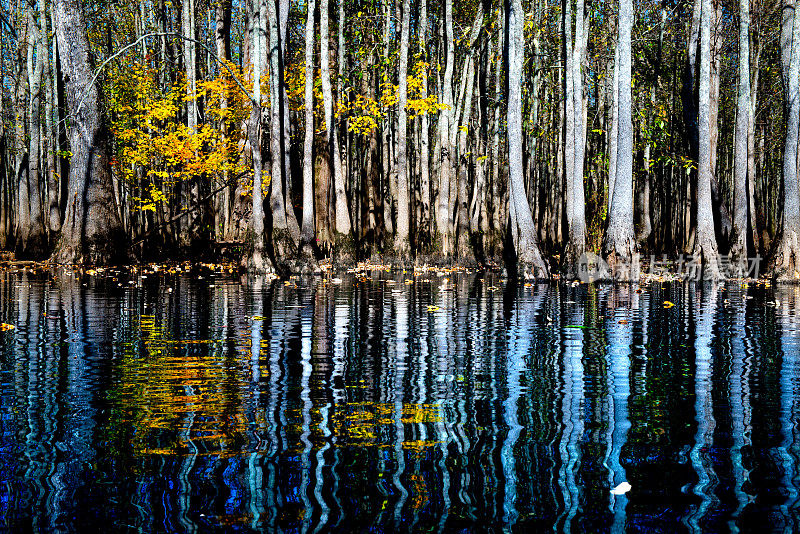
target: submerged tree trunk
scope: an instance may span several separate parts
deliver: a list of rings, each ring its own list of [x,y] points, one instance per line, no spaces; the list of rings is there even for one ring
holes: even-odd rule
[[[524,13],[521,0],[511,0],[507,3],[508,45],[508,114],[509,195],[510,229],[514,248],[516,264],[516,272],[523,276],[548,277],[548,268],[539,251],[533,217],[526,193],[523,175],[522,130],[522,77],[524,53],[524,33],[523,29]]]
[[[62,233],[52,257],[57,263],[85,263],[106,264],[121,260],[124,255],[125,237],[115,204],[108,152],[109,132],[102,113],[99,85],[92,82],[90,50],[81,4],[78,0],[56,0],[55,5],[58,43],[70,116],[69,128],[71,152],[67,208]]]
[[[797,156],[798,152],[798,131],[800,127],[800,17],[794,12],[792,26],[792,38],[791,51],[788,63],[787,83],[788,105],[788,114],[783,163],[783,221],[772,265],[774,275],[783,280],[797,280],[800,276],[800,188],[798,184]]]
[[[748,137],[750,117],[750,52],[749,48],[750,0],[739,0],[739,46],[737,112],[736,116],[735,137],[734,199],[732,244],[730,254],[732,262],[738,263],[746,260],[747,254],[748,208],[748,171],[749,149]]]
[[[334,225],[336,236],[333,244],[340,243],[339,255],[349,256],[350,247],[348,243],[341,243],[342,239],[350,241],[352,228],[345,188],[346,177],[339,147],[339,139],[335,122],[333,118],[333,101],[330,77],[329,38],[329,13],[327,0],[321,0],[320,9],[321,55],[321,71],[328,149],[332,163],[333,174],[334,212]],[[344,10],[340,2],[339,13],[338,30],[343,42]],[[339,69],[343,72],[344,52],[344,42],[339,43]],[[339,80],[339,99],[344,98],[341,85],[343,81]]]
[[[248,129],[248,134],[252,155],[254,177],[252,195],[252,233],[253,247],[249,264],[250,271],[256,274],[266,272],[270,267],[266,242],[265,219],[262,188],[263,174],[263,165],[261,137],[261,93],[260,84],[262,73],[262,59],[263,54],[262,45],[264,41],[262,37],[265,19],[265,14],[259,0],[253,0],[252,18],[253,32],[251,57],[253,72],[253,95],[254,101]]]
[[[571,25],[569,20],[565,21],[565,32],[567,47],[567,101],[572,100],[572,106],[567,107],[567,132],[573,136],[567,140],[567,145],[572,145],[572,149],[567,151],[567,158],[572,154],[573,162],[567,162],[567,198],[568,238],[565,259],[565,271],[568,277],[576,276],[578,259],[584,254],[586,245],[585,195],[583,178],[584,170],[585,138],[584,118],[583,77],[581,68],[583,55],[585,14],[584,13],[584,0],[577,0],[575,11],[575,28],[574,45],[570,46]],[[571,0],[566,0],[568,7]],[[565,10],[568,16],[570,10]]]
[[[314,129],[314,100],[313,96],[314,72],[314,28],[315,0],[308,0],[306,4],[307,10],[307,18],[305,32],[305,91],[304,98],[305,120],[305,131],[303,157],[303,187],[302,208],[303,206],[301,233],[299,251],[308,257],[312,257],[315,235],[314,200],[313,149]]]
[[[701,56],[699,81],[698,128],[699,143],[698,148],[697,216],[696,237],[694,252],[702,263],[705,279],[717,279],[721,277],[713,216],[711,184],[712,180],[712,146],[710,116],[711,70],[711,25],[714,15],[711,0],[702,0],[700,51]]]
[[[44,74],[45,62],[48,52],[42,41],[42,33],[47,30],[42,17],[38,23],[34,3],[28,7],[28,41],[27,45],[28,59],[29,98],[27,108],[28,133],[27,172],[19,176],[20,182],[20,213],[28,216],[19,218],[17,229],[17,237],[16,250],[21,256],[41,259],[46,255],[47,245],[42,198],[41,178],[43,174],[41,167],[41,127],[42,79]]]
[[[269,53],[270,71],[270,146],[271,166],[270,189],[270,208],[272,223],[272,236],[276,258],[283,258],[292,255],[293,243],[289,230],[287,210],[287,205],[284,194],[284,151],[288,141],[284,139],[285,130],[283,126],[284,98],[283,63],[281,39],[279,28],[282,23],[279,19],[280,11],[274,0],[265,0],[268,6],[269,36],[270,49]]]
[[[441,158],[437,204],[437,240],[441,245],[440,249],[443,257],[452,257],[454,247],[451,220],[452,207],[450,201],[450,186],[452,179],[453,157],[449,134],[453,117],[453,91],[452,84],[455,56],[454,51],[455,41],[453,31],[452,8],[452,0],[445,0],[444,8],[445,12],[446,54],[446,63],[442,91],[442,99],[446,108],[441,112],[439,122],[439,133],[441,145],[441,153],[434,156]]]
[[[617,115],[617,151],[613,193],[609,208],[608,225],[603,247],[605,255],[609,264],[615,272],[616,276],[625,277],[625,264],[629,264],[635,252],[632,170],[633,156],[632,100],[631,91],[631,37],[633,21],[633,7],[632,0],[620,0],[618,30],[619,70],[617,91],[619,102],[619,109]]]
[[[410,257],[410,245],[409,241],[410,227],[410,199],[406,157],[407,145],[407,79],[409,38],[411,17],[409,0],[403,0],[403,7],[400,46],[398,94],[397,143],[396,159],[397,201],[397,224],[394,248],[398,256],[404,259]]]

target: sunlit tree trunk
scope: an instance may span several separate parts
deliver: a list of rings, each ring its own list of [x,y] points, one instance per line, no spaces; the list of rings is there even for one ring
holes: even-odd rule
[[[507,3],[508,37],[508,142],[509,166],[509,205],[511,230],[516,256],[516,268],[518,273],[525,276],[548,277],[548,268],[541,256],[538,246],[532,212],[527,198],[523,176],[522,137],[522,77],[524,54],[524,33],[523,29],[524,13],[520,0],[512,0]]]
[[[603,248],[610,266],[616,270],[618,263],[629,263],[635,251],[635,240],[633,222],[633,186],[632,182],[633,142],[631,89],[631,35],[633,23],[633,0],[620,0],[618,30],[619,70],[616,90],[618,94],[617,133],[617,153],[613,192],[613,198],[609,199],[608,227],[606,233]],[[620,274],[625,271],[617,270]]]
[[[315,0],[306,0],[307,16],[305,34],[305,91],[304,98],[305,120],[305,131],[303,157],[303,196],[302,201],[303,209],[300,246],[300,250],[309,257],[313,255],[313,247],[315,236],[314,199],[313,147],[314,133],[314,100],[313,96],[314,74],[314,49],[315,41],[314,37],[315,19]],[[328,0],[320,0],[324,3]]]
[[[396,155],[397,183],[398,194],[397,231],[394,244],[396,253],[403,258],[408,258],[411,252],[409,239],[410,229],[410,200],[407,157],[406,153],[407,147],[407,93],[408,53],[411,15],[409,0],[403,0],[403,10],[401,28],[399,69],[398,92],[397,147]]]
[[[737,262],[745,260],[747,255],[748,206],[748,171],[749,149],[748,137],[750,118],[750,52],[749,48],[750,0],[739,0],[739,49],[737,109],[735,131],[734,208],[732,244],[730,253],[732,261]]]
[[[326,0],[321,0],[320,7],[320,24],[321,74],[327,143],[333,170],[334,216],[334,231],[340,234],[337,238],[349,238],[351,233],[351,222],[345,190],[345,183],[346,179],[339,147],[339,138],[333,114],[333,105],[334,101],[331,84],[329,44],[330,40],[329,27],[329,8]],[[339,32],[343,34],[344,15],[343,2],[340,2],[340,8]],[[344,44],[340,42],[340,63],[344,62]],[[341,91],[343,82],[339,81],[339,99],[343,98]],[[344,69],[342,64],[339,69]]]
[[[420,219],[417,223],[416,228],[420,235],[421,240],[426,241],[431,234],[431,198],[430,175],[430,119],[427,113],[420,116],[420,145],[419,149],[420,157]],[[430,62],[427,49],[428,29],[427,0],[420,0],[420,12],[418,34],[421,60]],[[424,69],[422,73],[421,86],[421,95],[423,99],[428,97],[428,69]]]
[[[702,6],[700,50],[701,58],[700,62],[698,120],[699,146],[698,160],[697,207],[697,224],[694,254],[701,256],[705,278],[716,279],[721,277],[714,225],[711,188],[712,174],[712,154],[710,111],[711,55],[711,23],[714,16],[711,0],[703,0]]]
[[[250,271],[254,273],[262,273],[268,270],[269,260],[267,256],[265,218],[262,189],[263,171],[261,136],[261,94],[260,83],[262,75],[262,59],[263,54],[262,45],[263,41],[262,34],[264,26],[264,14],[259,0],[253,0],[252,13],[252,49],[251,58],[253,73],[253,103],[248,130],[249,141],[252,154],[253,168],[252,215],[252,232],[253,248],[249,266]]]
[[[272,217],[272,231],[276,257],[284,257],[292,247],[289,233],[284,192],[284,133],[282,117],[283,113],[283,88],[282,47],[280,42],[279,21],[280,12],[275,0],[265,0],[268,6],[269,36],[270,50],[269,54],[270,68],[270,100],[271,110],[270,133],[271,170],[270,189],[270,209]]]
[[[455,57],[454,48],[455,44],[453,28],[452,0],[445,0],[444,8],[445,14],[445,20],[444,24],[446,37],[445,47],[446,63],[442,89],[442,99],[445,109],[440,112],[439,125],[439,132],[441,147],[440,153],[433,156],[441,158],[437,204],[437,232],[436,241],[440,244],[442,257],[450,257],[453,253],[450,194],[450,187],[453,164],[452,159],[452,149],[449,135],[454,104],[453,99],[453,76]]]
[[[231,57],[230,50],[230,33],[232,18],[232,0],[216,0],[215,9],[215,41],[217,57],[229,62]],[[217,202],[215,212],[215,235],[218,240],[226,240],[230,238],[232,229],[231,220],[232,196],[235,186],[231,185],[223,189]],[[219,125],[222,143],[227,143],[229,135],[229,126],[226,120],[222,119]],[[228,102],[226,92],[222,91],[219,96],[219,108],[224,113],[228,108]],[[229,173],[226,168],[222,174],[222,180],[225,184],[229,179]],[[220,76],[224,79],[228,79],[225,69],[219,68]],[[230,153],[228,157],[234,157]]]

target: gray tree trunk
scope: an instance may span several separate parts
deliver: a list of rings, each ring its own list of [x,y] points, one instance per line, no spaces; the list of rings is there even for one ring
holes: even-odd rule
[[[28,158],[27,173],[20,176],[21,185],[20,190],[20,213],[26,212],[27,217],[20,217],[18,223],[16,248],[19,255],[25,257],[42,258],[46,255],[47,243],[42,200],[41,143],[42,139],[41,131],[42,80],[44,72],[47,49],[42,43],[47,26],[42,27],[43,19],[37,22],[38,14],[35,5],[28,5],[28,74],[29,96],[27,105],[28,139]]]
[[[407,81],[409,40],[411,17],[409,0],[403,0],[403,7],[401,29],[399,68],[398,95],[397,144],[396,158],[397,200],[397,229],[394,246],[396,253],[403,258],[408,258],[410,254],[409,236],[410,232],[410,198],[406,156],[407,144]]]
[[[446,108],[440,114],[439,132],[441,147],[440,153],[433,156],[441,158],[437,204],[437,239],[441,244],[441,254],[445,257],[450,257],[453,253],[452,224],[452,209],[450,201],[450,185],[452,178],[453,160],[452,148],[449,135],[453,113],[453,76],[455,56],[454,50],[455,42],[453,31],[452,0],[445,0],[446,65],[442,89],[442,100]]]
[[[609,138],[609,161],[608,184],[608,191],[607,200],[609,208],[612,204],[614,195],[618,156],[618,139],[619,115],[619,42],[617,37],[617,43],[614,54],[612,82],[611,117],[611,126]]]
[[[705,279],[719,279],[722,275],[719,269],[719,258],[716,241],[712,204],[711,182],[712,178],[712,145],[710,115],[711,77],[711,29],[714,13],[711,0],[703,0],[701,19],[700,54],[700,69],[698,97],[698,131],[699,137],[697,199],[697,221],[694,253],[701,259]]]
[[[55,5],[59,56],[65,80],[65,90],[71,119],[69,123],[70,146],[72,153],[68,183],[67,209],[61,235],[52,258],[57,263],[85,263],[104,264],[119,261],[124,254],[125,237],[115,204],[108,153],[108,130],[101,110],[99,86],[92,79],[89,43],[82,11],[82,2],[75,0],[56,0]]]
[[[619,104],[617,116],[617,153],[613,192],[613,197],[610,201],[608,223],[603,249],[608,262],[617,277],[625,277],[625,264],[629,264],[635,252],[635,238],[633,222],[633,185],[632,180],[633,146],[631,79],[631,37],[633,22],[633,0],[620,0],[618,31],[619,72],[617,88]]]
[[[269,33],[270,91],[270,144],[271,166],[270,191],[270,208],[272,216],[272,230],[276,256],[285,256],[288,252],[289,245],[291,241],[289,234],[284,193],[284,176],[283,153],[284,149],[282,111],[283,106],[282,55],[279,27],[279,11],[274,0],[265,0],[268,7]]]
[[[251,113],[248,134],[252,155],[254,177],[252,195],[252,229],[253,249],[248,267],[252,273],[260,274],[270,270],[270,263],[267,255],[266,244],[265,218],[262,192],[263,170],[261,135],[261,96],[260,81],[262,76],[263,38],[264,18],[263,7],[259,0],[253,0],[252,13],[252,52],[250,56],[253,72],[253,97],[255,101]]]
[[[338,239],[350,239],[352,228],[345,187],[346,177],[339,147],[339,138],[333,118],[332,109],[333,99],[330,79],[329,40],[329,23],[328,6],[326,0],[321,0],[320,8],[321,46],[321,68],[323,95],[325,103],[326,129],[330,154],[333,162],[334,180],[334,224]],[[343,2],[339,2],[339,61],[340,65],[339,98],[343,98],[342,91],[342,82],[345,46],[343,37],[344,15]],[[324,96],[327,91],[328,96]]]
[[[524,32],[523,27],[524,15],[521,0],[511,0],[508,4],[508,72],[508,144],[509,166],[509,205],[511,230],[517,262],[516,269],[518,274],[527,277],[548,277],[548,268],[540,253],[537,242],[536,231],[530,206],[526,194],[523,173],[522,136],[522,78],[524,54]]]
[[[305,31],[305,92],[304,97],[305,119],[305,129],[303,159],[303,193],[302,202],[303,208],[300,245],[299,249],[309,256],[313,255],[312,247],[315,236],[313,151],[314,129],[314,102],[313,93],[314,77],[315,15],[315,0],[307,0],[306,4],[307,10],[307,17]]]
[[[428,114],[423,114],[420,120],[420,202],[420,219],[417,225],[418,230],[422,235],[423,239],[429,237],[432,232],[431,223],[430,158],[429,150],[430,136],[430,120]],[[420,0],[420,23],[418,32],[420,49],[423,61],[428,61],[427,52],[428,27],[427,0]],[[428,78],[427,69],[424,69],[422,75],[422,91],[421,98],[428,98]]]
[[[800,127],[800,18],[793,12],[791,52],[788,63],[787,87],[788,97],[788,115],[783,162],[783,181],[784,185],[783,206],[783,221],[776,251],[772,264],[772,270],[778,279],[796,281],[800,276],[800,188],[798,184],[797,156],[798,152],[798,131]]]
[[[732,243],[730,253],[732,261],[736,262],[745,261],[747,254],[748,208],[748,174],[749,146],[748,137],[750,118],[750,52],[749,48],[750,0],[739,0],[739,48],[737,110],[735,130],[734,199]]]
[[[567,88],[571,88],[566,97],[568,104],[566,116],[567,124],[567,132],[573,135],[568,138],[566,157],[572,156],[572,162],[566,161],[567,173],[567,200],[568,238],[564,264],[567,276],[571,277],[577,275],[577,261],[585,251],[586,238],[585,201],[583,173],[584,169],[585,139],[585,106],[583,85],[582,64],[584,45],[585,5],[583,0],[577,0],[575,8],[575,28],[574,45],[570,47],[571,41],[569,35],[571,28],[570,20],[566,20],[565,31],[567,47]],[[568,9],[571,0],[566,0]],[[564,10],[569,18],[569,10]],[[573,106],[568,106],[571,99]]]

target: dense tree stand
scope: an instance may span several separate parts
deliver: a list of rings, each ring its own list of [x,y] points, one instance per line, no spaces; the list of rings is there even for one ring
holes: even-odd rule
[[[341,268],[363,261],[407,267],[412,263],[494,268],[503,258],[509,271],[530,277],[582,278],[582,260],[602,255],[614,280],[634,280],[638,254],[671,257],[693,253],[708,278],[735,276],[726,263],[740,269],[752,255],[767,256],[774,275],[783,280],[800,279],[800,204],[798,178],[800,51],[794,0],[756,6],[750,0],[671,2],[622,0],[601,4],[577,0],[547,2],[442,0],[317,1],[263,0],[115,2],[92,7],[92,21],[82,15],[88,5],[72,0],[15,1],[0,5],[0,66],[5,77],[0,92],[0,243],[22,259],[104,263],[124,261],[128,253],[151,260],[230,258],[232,251],[245,250],[239,264],[255,273],[317,272],[323,262]]]

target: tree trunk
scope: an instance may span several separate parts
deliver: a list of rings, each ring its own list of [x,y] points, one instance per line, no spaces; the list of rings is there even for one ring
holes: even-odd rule
[[[351,239],[352,228],[345,188],[346,177],[339,147],[339,138],[333,117],[332,110],[333,99],[330,78],[329,53],[329,25],[328,6],[326,0],[321,0],[320,8],[321,44],[321,73],[326,122],[326,130],[334,177],[334,216],[335,230],[338,235],[334,242]],[[339,66],[340,70],[339,95],[340,100],[344,99],[341,76],[343,76],[344,51],[345,47],[343,40],[344,15],[343,2],[340,2],[339,9]],[[352,247],[345,242],[339,251],[349,256],[348,250]]]
[[[618,32],[619,70],[617,89],[619,102],[617,118],[617,153],[613,192],[613,197],[610,201],[608,223],[603,249],[608,261],[616,277],[626,278],[625,264],[629,264],[635,252],[635,239],[633,221],[633,188],[632,179],[633,145],[631,81],[631,35],[633,23],[633,9],[632,0],[620,0]]]
[[[524,32],[523,27],[524,15],[521,0],[512,0],[507,3],[508,37],[508,114],[509,195],[510,229],[514,247],[516,264],[513,266],[518,274],[527,277],[548,277],[548,268],[539,251],[533,217],[526,195],[523,175],[522,132],[522,75],[524,55]]]
[[[788,63],[787,87],[788,97],[788,115],[783,162],[783,221],[771,270],[778,279],[796,281],[800,276],[800,187],[798,187],[798,169],[797,165],[798,143],[798,131],[800,127],[800,16],[793,12],[791,53]]]
[[[409,241],[410,227],[410,200],[406,150],[407,150],[407,91],[408,53],[411,17],[409,0],[403,0],[400,47],[398,91],[397,147],[396,156],[396,175],[398,195],[397,216],[397,229],[394,246],[395,250],[399,257],[406,259],[410,256],[410,245]]]
[[[67,100],[71,118],[69,123],[72,157],[70,163],[67,209],[61,235],[52,258],[57,263],[85,263],[106,264],[121,260],[124,255],[124,235],[115,204],[108,153],[108,130],[101,109],[100,89],[97,83],[92,83],[90,48],[82,11],[82,3],[77,0],[56,0],[55,5],[59,53],[65,80]]]
[[[42,85],[47,49],[42,41],[46,38],[43,34],[46,29],[43,18],[37,23],[37,13],[33,4],[28,6],[28,62],[29,98],[27,108],[28,131],[29,135],[27,155],[28,159],[27,172],[19,178],[26,183],[20,189],[21,194],[19,200],[21,206],[20,213],[27,212],[27,217],[19,219],[18,224],[16,249],[19,256],[39,259],[44,258],[47,252],[47,245],[42,198],[41,141],[41,113]]]
[[[430,155],[429,151],[430,133],[430,119],[426,112],[420,119],[420,200],[421,204],[420,211],[420,219],[417,223],[417,231],[420,235],[418,242],[422,241],[427,243],[432,232],[431,223],[431,198],[430,175]],[[418,34],[421,57],[423,61],[430,61],[426,45],[428,38],[427,0],[420,0],[420,13]],[[422,88],[421,98],[428,98],[428,69],[423,69],[421,82]]]
[[[451,221],[450,184],[452,180],[453,158],[449,134],[453,115],[453,89],[452,85],[455,57],[454,49],[455,43],[453,31],[452,8],[452,0],[445,0],[445,5],[446,63],[442,89],[442,100],[447,109],[441,110],[439,129],[441,148],[440,154],[433,155],[441,158],[437,204],[437,240],[441,245],[441,255],[446,258],[452,256],[453,252],[452,226]]]
[[[314,82],[315,10],[315,0],[306,0],[307,16],[305,34],[305,93],[304,97],[305,119],[305,129],[303,159],[303,193],[302,204],[303,208],[301,234],[299,251],[309,258],[313,257],[313,248],[315,237],[314,198],[313,149],[314,131],[314,107],[313,88]]]
[[[734,203],[732,243],[730,253],[732,262],[738,263],[746,260],[747,254],[748,207],[748,171],[749,149],[748,137],[750,118],[750,68],[749,33],[750,15],[749,8],[750,0],[739,0],[739,48],[737,109],[735,130]]]
[[[698,172],[696,217],[697,221],[694,253],[702,263],[705,278],[714,280],[721,278],[722,274],[719,269],[719,259],[715,235],[711,188],[712,174],[712,143],[710,117],[711,75],[711,29],[714,13],[711,0],[702,0],[700,51],[701,56],[698,98]]]
[[[252,213],[253,250],[248,267],[254,274],[260,274],[270,270],[266,240],[265,219],[262,188],[263,174],[263,165],[261,137],[261,94],[260,83],[262,75],[263,39],[264,18],[263,7],[259,0],[253,0],[252,13],[252,52],[250,56],[253,72],[253,97],[255,101],[252,108],[248,130],[249,141],[252,153],[253,170]]]
[[[583,0],[577,0],[575,8],[575,28],[574,45],[570,35],[571,25],[569,8],[570,0],[566,0],[566,18],[564,27],[567,59],[566,83],[568,92],[566,96],[567,146],[565,157],[566,168],[568,240],[564,261],[565,274],[569,277],[576,277],[578,260],[585,253],[586,237],[584,181],[583,179],[585,144],[583,81],[581,68],[583,55],[585,14]]]
[[[276,258],[290,256],[293,244],[289,233],[284,192],[284,153],[285,145],[283,123],[283,101],[284,89],[282,60],[282,49],[279,28],[280,24],[278,7],[274,0],[266,0],[268,7],[270,53],[269,54],[270,64],[270,144],[271,166],[270,191],[270,209],[272,217],[272,233]]]

